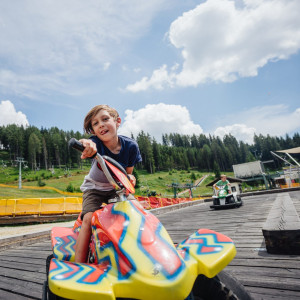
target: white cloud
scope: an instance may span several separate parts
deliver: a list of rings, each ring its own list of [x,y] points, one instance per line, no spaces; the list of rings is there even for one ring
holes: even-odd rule
[[[130,110],[125,110],[125,118],[123,123],[119,130],[119,134],[131,136],[131,132],[136,137],[139,132],[143,131],[150,134],[151,137],[155,137],[157,141],[161,142],[162,134],[171,133],[187,134],[188,135],[196,134],[197,135],[203,133],[202,128],[191,120],[189,112],[186,107],[179,105],[170,105],[162,103],[157,104],[149,104],[142,108],[136,111]]]
[[[48,78],[52,84],[51,89],[65,93],[67,86],[97,70],[106,70],[109,66],[106,62],[113,62],[116,58],[125,53],[129,46],[129,42],[137,39],[149,29],[149,24],[154,16],[169,0],[155,0],[141,3],[137,0],[122,1],[88,0],[84,1],[76,0],[54,1],[25,0],[18,2],[17,9],[15,3],[3,1],[0,4],[0,38],[1,42],[0,53],[1,71],[8,71],[16,74],[14,83],[3,81],[0,76],[0,87],[5,85],[6,89],[13,91],[25,82],[21,79],[27,77],[26,88],[28,92],[28,97],[46,88],[37,81],[39,76]],[[75,83],[73,89],[78,88]]]
[[[290,111],[287,105],[274,105],[270,106],[255,107],[239,113],[233,116],[229,115],[224,117],[222,121],[224,125],[205,133],[214,135],[222,138],[227,134],[231,134],[239,141],[244,141],[252,145],[254,134],[259,134],[275,136],[283,136],[292,132],[300,131],[300,108]],[[200,125],[195,123],[191,120],[189,111],[186,107],[179,105],[172,105],[161,103],[157,104],[149,104],[142,108],[136,111],[126,109],[124,121],[118,132],[129,137],[132,133],[136,137],[142,130],[146,133],[149,133],[151,137],[155,137],[158,142],[161,142],[162,134],[177,133],[191,135],[195,134],[198,135],[204,133]],[[235,124],[230,123],[234,118]]]
[[[59,76],[53,76],[49,74],[25,74],[21,72],[15,72],[11,70],[5,69],[0,70],[0,85],[2,92],[7,93],[12,93],[19,96],[23,96],[29,98],[36,99],[40,98],[36,95],[39,93],[46,94],[51,90],[61,90],[65,92],[65,94],[69,94],[73,95],[74,91],[68,89]]]
[[[25,114],[19,111],[17,112],[15,109],[14,105],[11,101],[7,100],[5,100],[0,102],[0,126],[5,126],[11,124],[15,124],[21,126],[21,125],[26,126],[30,125]]]
[[[103,65],[103,69],[104,71],[108,70],[111,64],[110,62],[105,62]]]
[[[256,129],[252,127],[248,127],[244,124],[234,124],[232,125],[228,125],[223,127],[219,127],[215,130],[213,134],[222,138],[226,135],[230,134],[235,137],[238,141],[243,141],[248,143],[251,144],[253,143],[253,138],[256,131]]]
[[[253,139],[254,133],[259,134],[275,136],[282,136],[296,131],[300,131],[300,108],[295,109],[294,111],[290,111],[288,106],[283,104],[279,104],[281,105],[266,106],[250,108],[246,111],[242,111],[234,116],[229,116],[223,121],[227,123],[234,118],[237,123],[235,124],[222,126],[214,130],[214,135],[222,137],[226,134],[230,133],[238,139],[249,143],[253,143]]]
[[[162,90],[165,86],[172,86],[172,75],[171,77],[169,73],[168,75],[167,67],[168,66],[164,65],[159,69],[155,70],[152,75],[151,78],[145,77],[144,77],[139,81],[133,84],[126,87],[126,90],[133,92],[144,91],[152,87],[158,90]]]
[[[235,1],[225,0],[210,0],[199,5],[194,9],[187,12],[178,18],[171,24],[169,32],[169,39],[172,45],[181,51],[183,61],[182,70],[175,75],[172,69],[169,73],[166,65],[154,71],[150,78],[145,77],[141,80],[127,87],[129,91],[136,92],[151,88],[160,89],[166,86],[196,86],[202,83],[213,81],[232,82],[242,77],[250,77],[257,76],[258,69],[270,62],[289,58],[293,54],[297,53],[300,47],[300,1],[294,0],[276,0],[256,1],[244,0],[242,6],[235,6]],[[164,74],[160,78],[154,74],[161,72],[163,68]]]
[[[275,136],[280,136],[300,129],[300,108],[295,109],[294,111],[290,111],[288,106],[283,104],[278,105],[257,107],[252,108],[244,112],[242,112],[238,115],[236,119],[244,123],[248,126],[256,128],[257,132],[264,134],[269,134]]]

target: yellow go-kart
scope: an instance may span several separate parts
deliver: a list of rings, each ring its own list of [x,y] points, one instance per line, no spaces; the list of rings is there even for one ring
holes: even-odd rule
[[[80,218],[76,221],[73,229],[58,227],[52,229],[52,239],[53,254],[47,259],[47,279],[44,284],[43,299],[97,299],[101,300],[130,299],[150,300],[219,299],[250,299],[250,297],[241,285],[232,277],[222,271],[234,257],[236,253],[236,249],[231,239],[223,234],[207,229],[200,229],[183,241],[175,246],[166,230],[157,218],[149,211],[145,211],[138,201],[127,200],[127,192],[134,193],[134,189],[127,178],[125,170],[115,162],[97,154],[96,158],[107,178],[115,188],[119,197],[116,202],[107,205],[93,214],[92,221],[92,235],[90,246],[89,258],[87,263],[74,263],[75,252],[74,248],[81,224]],[[82,150],[82,145],[72,138],[71,146]]]

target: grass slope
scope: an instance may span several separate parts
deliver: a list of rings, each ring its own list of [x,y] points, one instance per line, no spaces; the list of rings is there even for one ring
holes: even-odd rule
[[[198,187],[193,190],[193,195],[194,197],[213,194],[211,188],[206,188],[205,185],[214,179],[214,176],[203,172],[180,170],[174,170],[167,172],[157,172],[153,174],[150,174],[145,171],[138,171],[140,187],[136,189],[136,195],[147,195],[152,192],[154,192],[163,197],[174,197],[174,190],[170,185],[174,183],[181,185],[190,184],[194,184],[205,175],[208,175],[205,181]],[[79,188],[83,181],[84,177],[89,171],[89,167],[85,167],[82,169],[74,169],[70,170],[62,168],[54,170],[54,174],[48,170],[32,171],[28,169],[22,170],[22,187],[30,186],[35,187],[42,185],[56,188],[62,191],[67,191],[68,186],[72,185],[74,192],[80,192]],[[47,197],[62,197],[64,196],[52,190],[42,189],[20,189],[0,186],[0,199],[16,198]],[[18,168],[9,167],[3,168],[0,168],[0,183],[2,184],[18,186]],[[185,193],[180,194],[180,197],[189,197],[189,191],[185,188],[183,189],[178,189],[177,193],[187,190]]]

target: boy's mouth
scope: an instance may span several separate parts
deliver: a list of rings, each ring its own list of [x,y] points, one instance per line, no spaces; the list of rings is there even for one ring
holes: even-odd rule
[[[100,130],[100,135],[104,135],[109,131],[107,130],[102,130],[101,132]]]

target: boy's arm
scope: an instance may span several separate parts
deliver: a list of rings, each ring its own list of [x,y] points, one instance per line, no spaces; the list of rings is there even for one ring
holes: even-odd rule
[[[82,143],[82,144],[85,148],[83,152],[82,151],[81,159],[83,159],[88,158],[93,156],[97,153],[97,149],[96,145],[92,140],[88,139],[81,139],[78,141]]]
[[[213,186],[214,187],[218,186],[218,185],[220,181],[220,180],[216,182]]]
[[[134,175],[132,175],[132,174],[134,167],[128,167],[127,166],[126,171],[130,179],[130,183],[131,182],[134,187],[136,183],[136,179]]]

